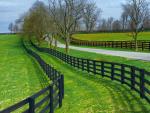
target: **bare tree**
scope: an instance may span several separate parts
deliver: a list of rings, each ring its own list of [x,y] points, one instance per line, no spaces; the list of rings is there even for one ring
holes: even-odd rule
[[[10,23],[8,27],[8,28],[11,32],[12,34],[13,32],[13,27],[14,27],[13,23]]]
[[[97,8],[95,3],[87,3],[85,9],[84,8],[83,19],[84,24],[85,23],[87,33],[88,32],[92,32],[90,31],[94,30],[95,27],[97,23],[97,21],[100,15],[101,10]]]
[[[112,27],[113,25],[113,31],[120,31],[121,29],[121,24],[119,20],[116,20],[114,21]]]
[[[64,38],[66,43],[65,42],[66,48],[66,53],[70,52],[69,51],[70,39],[71,36],[74,32],[77,21],[81,19],[83,10],[84,9],[86,0],[49,0],[49,8],[50,14],[56,26],[57,31],[60,35],[60,36]]]
[[[120,19],[122,26],[122,31],[127,30],[128,29],[128,25],[129,21],[128,22],[129,16],[127,10],[126,10],[122,13],[121,17],[121,21]]]
[[[132,33],[132,36],[135,42],[135,46],[137,52],[138,49],[138,42],[137,44],[138,35],[143,29],[143,27],[145,20],[149,13],[149,2],[148,4],[147,0],[129,0],[129,2],[127,4],[123,5],[123,9],[128,12],[130,19],[130,25]]]
[[[112,26],[114,19],[113,17],[109,17],[107,21],[107,30],[112,31]]]
[[[101,19],[103,20],[100,20],[99,26],[99,30],[103,31],[107,31],[107,20],[105,19]]]

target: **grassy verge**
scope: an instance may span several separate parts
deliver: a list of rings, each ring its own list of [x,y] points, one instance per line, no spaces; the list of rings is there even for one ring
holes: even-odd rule
[[[63,106],[62,108],[57,110],[56,113],[125,113],[129,112],[131,113],[140,112],[144,113],[149,112],[150,108],[148,103],[144,100],[140,99],[139,95],[136,93],[130,90],[130,88],[129,88],[124,85],[120,85],[120,83],[116,82],[112,82],[111,80],[104,78],[104,79],[99,76],[96,76],[90,75],[77,69],[75,69],[61,61],[45,53],[38,52],[37,50],[33,49],[35,51],[48,63],[54,65],[55,68],[60,71],[65,75],[65,97],[63,101]]]
[[[21,44],[21,39],[15,35],[0,35],[0,57],[0,81],[0,110],[1,110],[22,100],[44,88],[47,84],[48,83],[46,78],[43,76],[44,74],[40,69],[40,68],[36,62],[35,63],[34,59],[27,55]]]

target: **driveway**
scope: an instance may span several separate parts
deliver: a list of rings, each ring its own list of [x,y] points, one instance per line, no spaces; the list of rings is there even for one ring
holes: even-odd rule
[[[135,52],[120,51],[112,50],[97,49],[90,48],[86,48],[80,47],[70,46],[70,50],[71,49],[82,51],[94,53],[101,54],[109,55],[123,57],[137,60],[150,61],[150,53]],[[60,43],[59,41],[58,43],[58,47],[63,48],[65,48],[65,45]]]

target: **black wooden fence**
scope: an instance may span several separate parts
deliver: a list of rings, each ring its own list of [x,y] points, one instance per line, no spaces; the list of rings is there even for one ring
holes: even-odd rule
[[[41,57],[36,54],[36,53],[31,50],[27,48],[26,47],[23,42],[23,46],[27,52],[29,54],[36,59],[36,60],[40,65],[43,70],[47,75],[48,77],[52,82],[49,86],[43,89],[37,93],[32,96],[27,98],[12,106],[4,110],[0,111],[0,113],[7,113],[16,112],[21,109],[24,109],[26,106],[26,110],[22,111],[19,111],[17,112],[21,113],[36,113],[34,112],[44,113],[48,112],[50,113],[54,113],[54,111],[58,106],[61,107],[62,105],[62,100],[64,97],[64,76],[62,74],[52,67],[44,62],[41,58]],[[39,102],[39,99],[42,95],[42,100],[41,98]],[[44,103],[44,107],[43,105]],[[38,110],[39,108],[39,112]]]
[[[143,69],[140,69],[136,67],[128,65],[122,64],[117,63],[100,61],[92,60],[81,58],[74,57],[63,53],[56,50],[51,49],[47,48],[42,48],[37,46],[31,42],[32,46],[33,46],[38,50],[42,52],[44,52],[54,56],[69,64],[74,67],[83,71],[88,71],[86,72],[91,73],[96,75],[100,75],[103,77],[107,77],[112,79],[110,80],[116,80],[122,83],[127,85],[133,90],[134,90],[140,94],[141,98],[143,98],[147,100],[150,104],[150,72],[147,71]]]
[[[105,47],[118,48],[131,49],[135,49],[135,42],[133,41],[92,41],[80,40],[72,38],[71,40],[71,44],[75,45],[84,46],[94,46],[92,47],[96,46]],[[150,41],[146,40],[148,41],[144,40],[146,41],[139,40],[141,41],[138,41],[138,48],[142,50],[143,51],[145,50],[150,51]]]

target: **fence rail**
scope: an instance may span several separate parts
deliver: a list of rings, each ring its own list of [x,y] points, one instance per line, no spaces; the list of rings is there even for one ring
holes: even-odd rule
[[[141,98],[142,98],[146,99],[150,104],[150,72],[147,71],[143,69],[138,68],[133,66],[122,64],[111,62],[98,61],[94,60],[87,59],[75,57],[65,54],[56,50],[51,49],[47,48],[42,48],[37,46],[31,42],[32,46],[33,46],[38,50],[42,52],[44,52],[54,56],[69,64],[74,67],[83,71],[88,71],[86,72],[91,73],[96,75],[100,75],[103,77],[107,77],[112,79],[110,80],[116,80],[124,84],[128,85],[131,89],[132,90],[134,90],[140,94]]]
[[[23,42],[23,46],[24,48],[27,52],[30,55],[34,58],[36,59],[36,60],[40,65],[43,70],[47,75],[48,77],[52,82],[49,86],[43,89],[37,93],[32,96],[27,98],[12,106],[4,110],[0,111],[0,113],[10,113],[16,111],[21,108],[25,108],[23,107],[28,106],[25,111],[21,111],[23,113],[37,113],[37,109],[39,109],[40,108],[39,113],[44,113],[48,111],[50,112],[48,113],[54,113],[54,111],[58,106],[61,107],[62,105],[62,100],[64,97],[64,76],[59,72],[51,66],[45,63],[40,56],[31,50],[26,47]],[[38,101],[39,97],[40,97],[43,96],[43,98]],[[44,103],[45,104],[44,108],[41,107]],[[19,112],[20,113],[20,110]]]
[[[71,41],[71,42],[73,45],[86,46],[94,46],[92,47],[96,46],[105,47],[118,48],[131,49],[135,49],[135,42],[133,41],[92,41],[80,40],[72,38]],[[142,51],[146,50],[150,51],[150,40],[142,40],[138,41],[138,48],[142,50]]]

